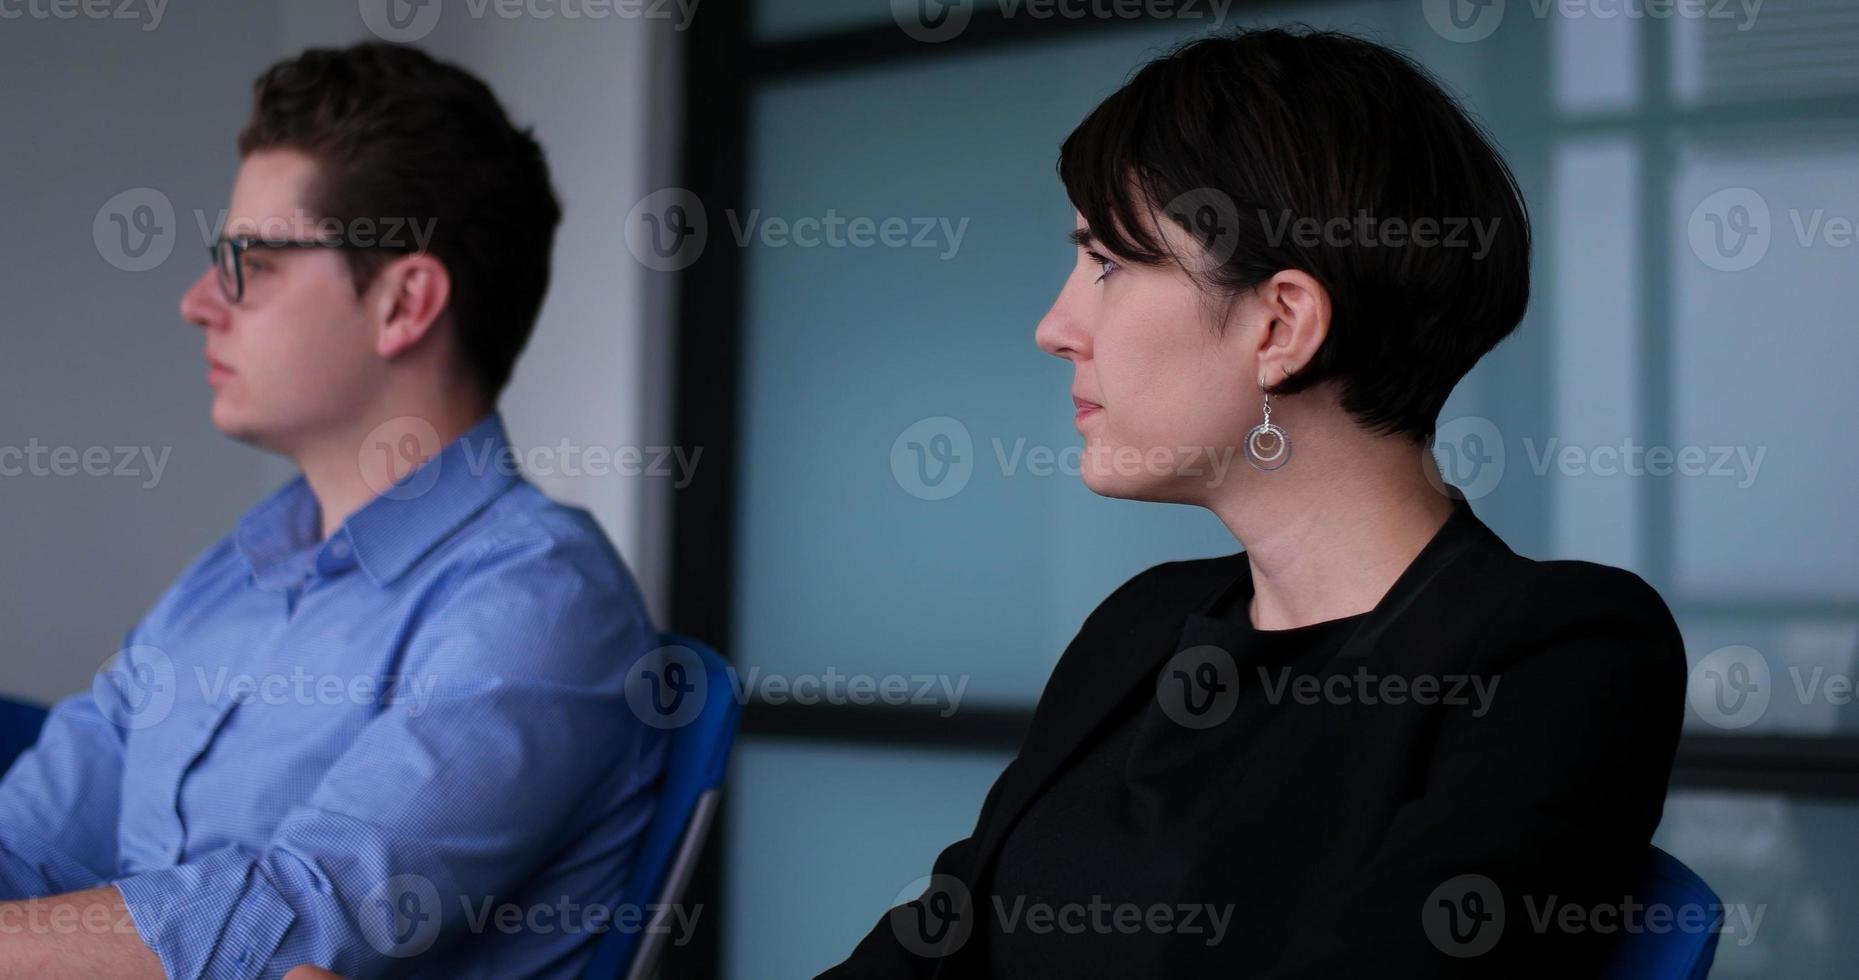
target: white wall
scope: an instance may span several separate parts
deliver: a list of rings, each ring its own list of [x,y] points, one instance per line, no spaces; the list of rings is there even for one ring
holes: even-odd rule
[[[0,173],[0,447],[107,447],[134,446],[143,462],[127,476],[0,474],[0,691],[47,701],[83,687],[139,615],[193,555],[227,530],[240,512],[293,472],[288,463],[224,439],[209,422],[199,338],[175,306],[205,259],[196,211],[212,219],[224,206],[237,165],[235,137],[249,107],[251,81],[269,64],[306,46],[373,39],[354,4],[307,0],[260,4],[197,1],[164,5],[157,23],[143,2],[141,20],[0,19]],[[676,32],[663,20],[470,19],[467,5],[453,3],[421,46],[486,78],[520,125],[533,125],[547,152],[564,210],[549,301],[503,406],[517,446],[660,446],[670,442],[670,279],[633,263],[618,232],[631,203],[668,181],[675,142]],[[669,479],[584,475],[537,479],[548,492],[592,511],[633,569],[660,621],[666,616]],[[168,201],[175,221],[161,221],[148,262],[165,246],[172,252],[152,268],[135,272],[103,207],[119,193],[140,188],[133,203]]]

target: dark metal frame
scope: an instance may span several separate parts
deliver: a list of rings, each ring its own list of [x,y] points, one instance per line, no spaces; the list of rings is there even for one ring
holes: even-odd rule
[[[705,473],[676,495],[673,511],[671,626],[713,642],[727,658],[731,633],[741,370],[742,252],[713,248],[680,274],[675,435],[678,445],[704,447]],[[938,44],[918,43],[890,23],[757,45],[751,41],[745,16],[698,16],[686,33],[682,184],[713,210],[740,206],[746,185],[749,94],[755,85],[810,74],[961,55],[1008,44],[1060,39],[1123,26],[1116,19],[1011,19],[978,10],[960,36]],[[994,754],[1015,752],[1031,720],[1032,709],[1020,706],[971,707],[946,718],[937,707],[750,704],[743,714],[743,735],[831,742],[964,749]],[[1859,737],[1688,735],[1682,740],[1672,778],[1673,787],[1859,800]],[[668,950],[662,976],[714,977],[722,971],[720,923],[724,906],[719,861],[731,814],[726,796],[690,894],[710,924],[690,946]],[[1641,312],[1654,326],[1647,357],[1669,353],[1669,324],[1652,297]],[[1644,72],[1662,79],[1666,55],[1659,41],[1646,40]],[[1669,426],[1669,406],[1642,404],[1648,420]],[[1654,182],[1665,174],[1657,159],[1643,161],[1642,171]],[[1670,532],[1662,528],[1648,531],[1659,545]],[[1662,192],[1655,184],[1648,199],[1659,200]]]

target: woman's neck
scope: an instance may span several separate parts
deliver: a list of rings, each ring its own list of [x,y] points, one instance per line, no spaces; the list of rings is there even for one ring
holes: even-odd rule
[[[1208,504],[1247,551],[1253,589],[1249,618],[1258,629],[1287,629],[1371,611],[1454,512],[1454,502],[1437,487],[1443,487],[1430,451],[1396,437],[1372,436],[1357,430],[1312,434],[1296,446],[1297,455],[1280,470],[1253,474],[1226,499]]]

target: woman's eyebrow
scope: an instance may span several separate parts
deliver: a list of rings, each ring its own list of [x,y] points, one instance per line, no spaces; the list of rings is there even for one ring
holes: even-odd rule
[[[1069,233],[1068,238],[1077,248],[1082,249],[1088,248],[1095,240],[1095,234],[1088,228],[1078,228]]]

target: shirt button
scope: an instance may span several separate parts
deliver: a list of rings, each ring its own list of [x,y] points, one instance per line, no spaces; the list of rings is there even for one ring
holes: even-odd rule
[[[337,558],[346,558],[350,553],[350,547],[346,541],[339,540],[332,543],[330,547],[330,553]]]

